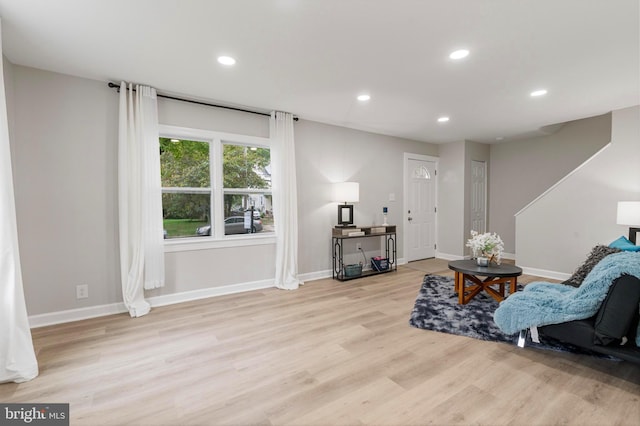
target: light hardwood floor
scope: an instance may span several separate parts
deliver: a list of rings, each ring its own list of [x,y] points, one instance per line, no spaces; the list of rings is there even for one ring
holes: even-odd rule
[[[411,328],[408,319],[425,272],[453,276],[443,260],[429,260],[401,266],[397,272],[342,283],[328,279],[309,282],[296,292],[268,289],[157,308],[144,318],[132,319],[124,314],[35,329],[33,335],[41,372],[38,378],[24,384],[0,384],[0,402],[70,402],[72,425],[440,425],[460,424],[507,425],[562,424],[589,425],[640,425],[640,366],[569,354],[543,351]],[[536,278],[523,276],[521,282],[530,282]]]

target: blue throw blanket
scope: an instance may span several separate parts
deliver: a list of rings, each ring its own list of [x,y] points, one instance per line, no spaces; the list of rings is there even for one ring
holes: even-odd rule
[[[494,314],[494,321],[502,331],[508,334],[514,334],[529,327],[561,323],[581,319],[589,318],[596,314],[605,298],[614,280],[624,274],[634,275],[640,279],[640,252],[620,252],[608,256],[599,262],[585,278],[581,286],[577,288],[569,286],[543,282],[537,282],[527,285],[522,292],[515,293],[502,302]],[[636,337],[636,345],[640,346],[640,325]]]

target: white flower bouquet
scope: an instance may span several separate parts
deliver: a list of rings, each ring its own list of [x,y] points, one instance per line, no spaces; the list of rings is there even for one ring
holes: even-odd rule
[[[466,246],[471,248],[474,257],[486,257],[489,259],[489,263],[494,261],[499,265],[501,262],[502,255],[504,251],[504,244],[500,236],[495,233],[489,233],[489,232],[482,234],[472,230],[471,233],[472,238],[467,241]]]

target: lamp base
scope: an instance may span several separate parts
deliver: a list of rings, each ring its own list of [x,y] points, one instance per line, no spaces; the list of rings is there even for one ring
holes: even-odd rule
[[[338,205],[338,226],[348,226],[353,225],[354,221],[353,212],[353,205],[346,204],[342,205]]]
[[[640,228],[638,227],[630,227],[629,230],[629,236],[628,238],[635,246],[636,242],[636,235],[639,231],[640,233]]]

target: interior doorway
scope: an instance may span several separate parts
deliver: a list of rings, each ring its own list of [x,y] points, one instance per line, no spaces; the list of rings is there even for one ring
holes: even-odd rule
[[[471,229],[480,233],[486,233],[486,216],[487,194],[487,167],[485,161],[480,161],[472,160],[471,166],[470,219]]]

